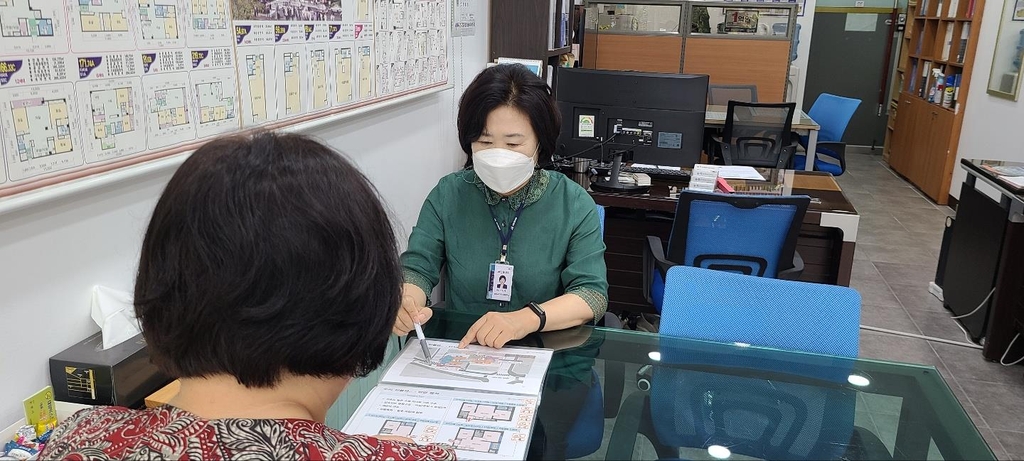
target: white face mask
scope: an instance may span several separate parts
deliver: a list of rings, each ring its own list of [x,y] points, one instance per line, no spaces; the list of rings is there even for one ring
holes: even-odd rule
[[[500,148],[492,148],[473,153],[473,169],[486,186],[497,193],[506,194],[527,182],[534,172],[534,163],[532,158],[517,152]]]

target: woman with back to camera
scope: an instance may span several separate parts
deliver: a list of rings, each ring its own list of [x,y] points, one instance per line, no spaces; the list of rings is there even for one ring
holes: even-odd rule
[[[444,177],[426,198],[402,259],[405,279],[402,307],[395,322],[394,333],[407,335],[415,322],[426,323],[431,316],[426,297],[440,281],[441,269],[446,270],[446,308],[482,315],[462,339],[460,346],[473,343],[499,348],[532,332],[559,330],[602,319],[607,306],[607,282],[601,226],[594,201],[583,188],[562,174],[537,168],[551,163],[561,125],[559,113],[547,84],[522,65],[498,65],[485,69],[467,88],[459,104],[458,137],[467,156],[466,169]],[[503,275],[510,290],[494,290],[494,285]]]
[[[417,446],[408,439],[347,435],[324,425],[327,412],[352,378],[364,375],[380,366],[401,298],[401,274],[393,228],[378,196],[366,178],[342,156],[315,141],[300,136],[263,133],[250,137],[227,137],[208,142],[185,161],[171,179],[156,206],[142,245],[134,302],[152,360],[165,373],[181,380],[180,392],[165,406],[141,410],[102,406],[78,412],[57,428],[41,455],[42,459],[111,459],[134,458],[185,459],[453,459],[454,451],[439,445]]]

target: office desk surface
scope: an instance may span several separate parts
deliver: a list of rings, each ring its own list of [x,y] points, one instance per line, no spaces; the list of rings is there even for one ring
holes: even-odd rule
[[[730,184],[744,186],[754,189],[764,186],[783,185],[782,195],[809,195],[812,199],[808,212],[818,212],[856,214],[856,210],[830,173],[794,170],[780,170],[760,168],[756,169],[768,180],[764,182],[729,180]],[[616,206],[674,213],[678,197],[678,190],[683,188],[685,184],[666,181],[652,180],[652,186],[648,194],[632,194],[597,192],[593,191],[589,192],[597,203],[606,206]],[[576,174],[571,177],[578,183],[589,189],[589,176],[585,174]],[[737,187],[737,193],[744,193],[741,189]]]
[[[705,126],[725,126],[725,115],[727,112],[727,106],[721,105],[709,105],[706,107],[707,115],[706,113]],[[801,110],[798,116],[794,116],[792,127],[795,130],[819,130],[820,126],[804,112]],[[714,116],[713,113],[722,114],[719,116]]]
[[[849,359],[671,337],[633,331],[583,326],[567,330],[527,336],[516,345],[555,348],[539,410],[533,442],[544,439],[535,434],[547,423],[546,433],[565,433],[567,428],[552,428],[553,424],[575,425],[578,418],[561,397],[574,392],[590,395],[595,385],[602,393],[604,416],[613,420],[614,431],[603,431],[601,447],[607,451],[606,459],[632,459],[653,457],[657,454],[633,451],[638,433],[652,440],[661,458],[708,459],[708,448],[714,444],[731,448],[733,457],[741,455],[761,459],[780,457],[779,451],[762,451],[770,443],[735,445],[722,428],[754,431],[754,427],[732,426],[734,415],[716,413],[725,407],[735,408],[738,393],[761,398],[746,408],[783,419],[775,423],[790,424],[793,447],[828,443],[830,452],[846,459],[991,459],[995,457],[935,367],[859,359]],[[440,308],[424,327],[428,337],[459,340],[478,317]],[[661,446],[656,432],[681,438],[693,423],[709,428],[681,451]],[[650,365],[650,391],[637,388],[637,370]],[[715,390],[672,393],[685,382],[700,383]],[[658,424],[665,412],[674,410],[693,419],[677,419],[675,424]],[[662,398],[669,391],[672,404],[650,408],[651,397]],[[787,459],[806,459],[798,447]],[[805,414],[794,417],[791,408],[803,408]],[[822,405],[822,398],[828,398],[830,405]],[[600,419],[600,412],[588,416]]]

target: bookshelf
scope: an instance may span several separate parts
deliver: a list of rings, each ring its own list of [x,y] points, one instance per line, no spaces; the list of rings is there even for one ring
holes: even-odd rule
[[[528,59],[542,61],[551,67],[558,67],[560,55],[571,52],[571,36],[574,29],[574,0],[492,0],[490,16],[490,60],[493,61],[500,57]],[[548,77],[548,70],[544,68],[544,78]]]
[[[907,24],[902,39],[893,90],[883,156],[892,168],[937,203],[946,205],[956,154],[981,23],[984,0],[917,0],[907,5]],[[946,83],[953,91],[945,92]]]

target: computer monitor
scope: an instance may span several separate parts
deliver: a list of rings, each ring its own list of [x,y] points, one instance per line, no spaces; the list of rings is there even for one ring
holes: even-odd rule
[[[639,163],[669,166],[691,167],[699,161],[702,148],[709,76],[703,75],[671,74],[567,68],[558,68],[555,95],[562,118],[562,128],[559,139],[559,155],[563,157],[576,156],[604,161],[614,159],[610,179],[590,182],[595,190],[629,191],[633,188],[618,183],[618,170],[623,154]]]

